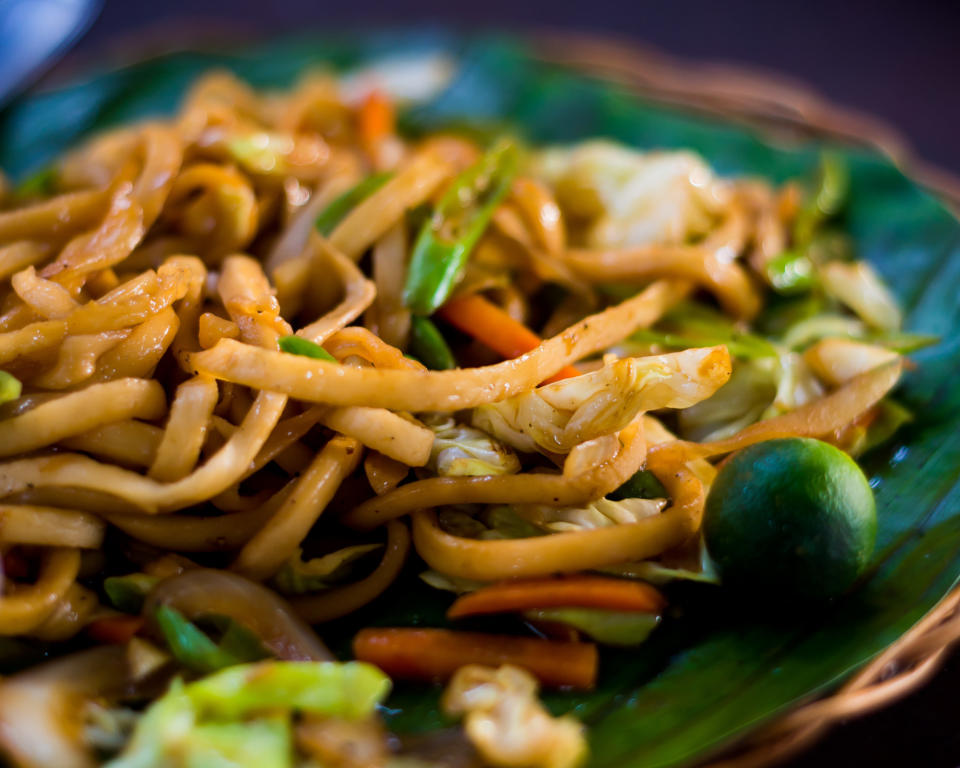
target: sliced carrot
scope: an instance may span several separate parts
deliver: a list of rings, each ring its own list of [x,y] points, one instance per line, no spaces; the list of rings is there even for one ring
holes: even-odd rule
[[[576,575],[503,581],[477,590],[459,597],[448,610],[447,616],[452,619],[475,615],[524,611],[544,608],[565,607],[586,608],[627,612],[659,613],[666,607],[666,601],[657,589],[644,582],[590,575]]]
[[[89,636],[101,643],[120,645],[127,643],[142,629],[145,623],[143,617],[136,615],[128,615],[118,614],[97,619],[89,623],[86,627],[86,631]]]
[[[356,659],[374,664],[391,677],[425,681],[442,682],[451,677],[457,669],[470,663],[496,667],[509,664],[526,669],[546,686],[590,689],[595,685],[598,661],[597,646],[591,643],[556,642],[535,638],[460,632],[438,629],[394,628],[383,629],[369,628],[360,631],[353,640],[353,652]]]
[[[516,358],[536,348],[542,341],[536,334],[514,319],[505,311],[478,294],[472,294],[450,299],[438,310],[438,314],[448,322],[508,359]],[[581,375],[574,366],[567,365],[543,383],[548,383]]]
[[[382,90],[374,89],[369,93],[360,106],[358,114],[358,131],[361,143],[369,151],[375,149],[382,140],[394,134],[395,130],[395,115],[392,102]]]

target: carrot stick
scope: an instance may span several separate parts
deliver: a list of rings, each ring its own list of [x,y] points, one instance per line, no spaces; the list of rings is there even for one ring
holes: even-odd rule
[[[506,312],[477,293],[450,299],[437,311],[445,320],[508,359],[516,358],[536,348],[542,341],[537,335],[515,320]],[[548,383],[581,375],[577,368],[567,365],[543,383]]]
[[[89,636],[101,643],[120,645],[125,644],[139,632],[144,625],[143,617],[136,615],[128,615],[118,614],[94,620],[86,626],[86,631]]]
[[[452,605],[447,613],[448,618],[454,619],[473,615],[521,611],[558,607],[575,607],[627,612],[660,613],[667,603],[657,589],[643,582],[589,575],[576,575],[502,581],[461,596]]]
[[[535,638],[460,632],[438,629],[392,628],[368,628],[360,631],[354,638],[353,651],[356,658],[376,665],[391,677],[406,679],[441,682],[452,676],[457,669],[468,664],[495,666],[510,664],[526,669],[547,686],[591,689],[595,684],[598,660],[597,649],[593,643],[554,642]]]
[[[395,133],[395,116],[392,103],[383,91],[374,88],[365,98],[359,109],[358,116],[358,131],[362,145],[369,150],[375,149],[383,139]]]

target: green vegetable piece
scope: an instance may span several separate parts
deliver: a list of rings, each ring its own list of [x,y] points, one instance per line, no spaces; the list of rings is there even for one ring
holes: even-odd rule
[[[843,261],[848,262],[855,259],[855,246],[850,236],[844,232],[831,229],[827,229],[816,233],[804,251],[807,256],[814,265],[820,265],[832,261]]]
[[[606,497],[615,501],[631,498],[656,499],[669,498],[669,494],[656,476],[650,470],[640,469],[619,487]]]
[[[814,286],[814,273],[813,266],[808,256],[792,251],[785,251],[771,260],[765,267],[766,275],[772,287],[779,293],[786,295],[794,295],[808,291]]]
[[[789,348],[798,350],[803,349],[824,338],[835,337],[856,339],[863,338],[866,332],[866,327],[861,321],[851,316],[832,314],[819,314],[808,318],[800,320],[786,329],[782,337],[783,344]]]
[[[14,189],[13,196],[19,201],[29,200],[50,195],[55,191],[58,178],[58,169],[54,166],[48,166],[24,178]]]
[[[879,402],[877,417],[869,424],[862,449],[863,453],[889,441],[901,427],[914,420],[914,415],[910,410],[894,400],[888,398]]]
[[[438,590],[452,592],[456,594],[463,594],[474,591],[488,584],[485,582],[455,577],[430,569],[420,574],[419,578],[425,583],[431,587]]]
[[[263,660],[271,657],[272,655],[263,644],[259,636],[241,624],[226,616],[212,615],[203,619],[204,622],[209,622],[219,633],[220,638],[217,647],[228,656],[241,659],[244,663]]]
[[[322,590],[344,581],[354,572],[357,563],[370,553],[383,548],[381,543],[350,546],[307,561],[302,560],[302,550],[298,549],[296,553],[287,560],[275,576],[273,582],[277,589],[285,594],[304,594]]]
[[[513,508],[507,505],[501,505],[486,509],[479,514],[478,518],[489,530],[480,534],[480,539],[511,539],[526,538],[544,535],[544,531],[518,514]]]
[[[529,611],[524,614],[529,620],[562,623],[570,626],[584,633],[601,644],[628,647],[642,644],[661,621],[660,615],[645,613],[633,613],[581,608],[553,608]]]
[[[430,315],[447,300],[460,279],[472,249],[486,228],[496,208],[507,192],[517,169],[518,153],[514,142],[503,140],[492,147],[480,160],[457,177],[440,201],[432,216],[421,229],[414,246],[404,292],[404,302],[415,314]]]
[[[677,422],[682,438],[700,442],[725,438],[761,419],[769,406],[774,403],[778,390],[778,366],[766,364],[773,361],[761,360],[738,360],[734,364],[730,379],[712,396],[678,412]]]
[[[263,711],[290,709],[307,713],[353,720],[363,719],[373,714],[376,706],[384,700],[390,688],[390,679],[374,666],[361,662],[266,661],[261,663],[233,666],[190,684],[186,689],[191,701],[202,717],[221,720],[241,719]]]
[[[726,345],[731,355],[746,359],[776,356],[776,349],[771,343],[761,337],[751,334],[743,334],[733,333],[728,336],[716,335],[687,335],[658,331],[650,329],[639,329],[629,336],[630,341],[651,345],[653,344],[672,349],[686,349],[692,347],[714,346],[721,344]]]
[[[12,375],[4,371],[0,370],[0,403],[2,403],[18,399],[22,393],[22,385],[20,381]]]
[[[463,538],[479,538],[489,531],[488,527],[471,515],[459,509],[441,508],[438,513],[438,522],[441,529],[450,534]]]
[[[826,152],[821,155],[816,186],[799,212],[794,227],[794,245],[800,248],[807,246],[813,239],[817,231],[827,221],[837,216],[845,206],[849,195],[850,180],[848,167],[841,156]]]
[[[736,454],[719,472],[708,496],[703,526],[706,546],[725,584],[775,598],[781,605],[794,601],[814,603],[836,597],[846,591],[866,569],[874,547],[877,523],[874,495],[863,472],[849,456],[829,444],[806,438],[786,438],[758,443]]]
[[[279,337],[278,344],[281,351],[289,353],[326,361],[329,362],[338,362],[335,358],[321,346],[307,339],[301,337],[290,335]]]
[[[280,716],[246,722],[216,723],[197,725],[192,730],[187,741],[183,763],[186,768],[291,768],[293,764],[292,733],[289,719]]]
[[[285,157],[290,151],[289,139],[284,135],[262,131],[257,131],[252,133],[236,137],[227,142],[226,149],[229,156],[247,172],[255,174],[284,174],[289,170]]]
[[[159,578],[143,573],[132,573],[122,576],[108,577],[103,584],[104,590],[110,602],[116,609],[126,613],[140,614],[146,597],[150,590],[159,582]]]
[[[831,314],[819,314],[798,321],[786,329],[782,336],[782,343],[792,349],[801,350],[824,338],[847,338],[887,347],[901,354],[907,354],[938,343],[940,338],[934,335],[897,331],[869,331],[861,320],[847,315]]]
[[[167,692],[148,707],[138,722],[124,750],[119,756],[105,764],[104,768],[149,768],[176,763],[167,759],[170,752],[180,749],[186,742],[195,723],[195,716],[190,700],[185,691],[183,682],[179,678],[174,680]]]
[[[940,337],[935,335],[895,331],[868,334],[864,339],[868,342],[884,346],[901,354],[908,354],[936,344],[940,342]]]
[[[705,562],[703,570],[698,571],[681,568],[672,568],[655,561],[643,561],[600,569],[604,573],[645,581],[657,586],[661,586],[678,581],[688,581],[716,585],[720,584],[720,578],[709,558],[704,558]]]
[[[634,296],[642,289],[638,286],[627,283],[601,283],[594,286],[598,291],[616,301],[621,302]]]
[[[379,189],[394,175],[390,171],[372,175],[363,180],[333,200],[317,217],[315,221],[315,227],[325,237],[329,236],[349,212]]]
[[[190,687],[177,678],[167,693],[151,705],[139,721],[123,753],[106,764],[106,768],[154,768],[161,766],[184,768],[292,768],[293,744],[289,717],[285,715],[266,717],[245,722],[199,723],[196,708],[189,694]]]
[[[741,332],[727,316],[696,302],[681,302],[657,324],[657,329],[638,329],[628,339],[633,342],[658,345],[663,347],[681,349],[692,347],[725,344],[732,355],[746,359],[777,356],[777,350],[769,341],[755,334]]]
[[[411,320],[409,348],[414,357],[431,370],[449,370],[457,367],[456,361],[446,341],[434,323],[426,317],[414,315]]]
[[[167,693],[153,703],[140,720],[123,754],[107,764],[107,768],[155,768],[159,766],[176,766],[186,768],[289,768],[293,754],[289,714],[296,711],[357,721],[369,717],[390,691],[390,681],[380,670],[369,664],[357,662],[268,661],[230,667],[184,686],[180,679],[174,680]]]
[[[155,620],[172,654],[182,665],[193,671],[204,673],[212,672],[236,665],[258,660],[268,656],[257,638],[244,628],[229,620],[220,642],[216,643],[202,630],[175,609],[165,604],[156,609]]]
[[[450,414],[422,414],[421,419],[435,434],[427,468],[444,477],[499,475],[518,472],[522,465],[512,449],[480,429],[459,423]]]
[[[754,322],[754,326],[759,332],[772,337],[780,337],[793,325],[817,315],[825,310],[824,299],[815,292],[795,297],[785,297],[775,293],[770,295],[767,305]]]

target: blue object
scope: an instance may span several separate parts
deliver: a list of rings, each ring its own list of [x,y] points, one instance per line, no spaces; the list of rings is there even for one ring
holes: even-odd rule
[[[100,11],[102,0],[0,0],[0,106],[33,82],[38,77],[84,33]]]

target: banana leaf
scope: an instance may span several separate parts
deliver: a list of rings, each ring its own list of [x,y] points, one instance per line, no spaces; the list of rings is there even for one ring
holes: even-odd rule
[[[823,611],[802,614],[717,599],[717,589],[682,583],[670,588],[673,603],[684,607],[682,616],[669,616],[641,649],[605,652],[598,689],[588,694],[549,694],[547,704],[554,712],[572,711],[590,726],[591,766],[647,767],[693,764],[805,699],[827,692],[912,626],[957,583],[960,572],[960,386],[960,225],[945,207],[885,158],[863,150],[811,140],[788,144],[774,142],[746,127],[645,101],[624,88],[538,59],[532,44],[505,36],[462,37],[441,31],[391,31],[367,34],[306,36],[236,50],[175,52],[119,69],[91,74],[63,87],[29,94],[0,113],[0,166],[17,179],[38,171],[66,147],[90,132],[131,120],[172,113],[192,78],[211,67],[228,67],[257,87],[287,87],[303,71],[320,66],[341,70],[385,56],[443,53],[457,63],[453,81],[441,94],[401,115],[403,128],[414,133],[449,126],[504,127],[531,143],[564,142],[601,135],[641,148],[689,147],[699,152],[722,174],[757,174],[780,181],[813,173],[823,149],[843,157],[850,171],[850,195],[843,222],[860,256],[869,259],[893,288],[905,308],[906,331],[938,335],[943,341],[912,356],[918,366],[906,376],[897,396],[917,417],[893,442],[864,457],[864,464],[876,493],[879,518],[878,546],[870,571],[859,587]],[[383,599],[359,615],[322,631],[334,646],[348,649],[347,636],[359,624],[444,625],[443,612],[451,597],[420,582],[413,571]],[[386,705],[391,729],[420,732],[443,724],[434,689],[399,684]]]

